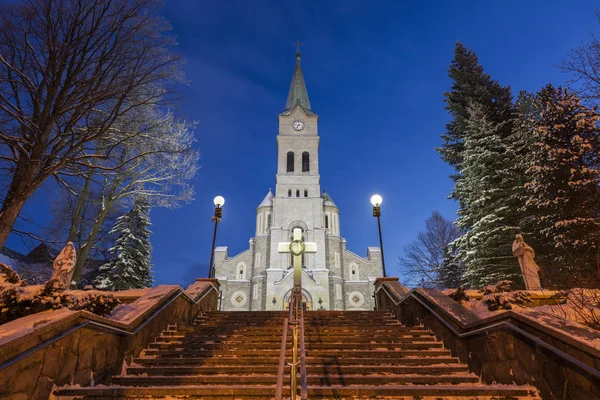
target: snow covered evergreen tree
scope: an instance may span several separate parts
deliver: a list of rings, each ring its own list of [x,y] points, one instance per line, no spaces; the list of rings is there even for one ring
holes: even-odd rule
[[[464,263],[465,269],[464,277],[471,287],[478,288],[504,280],[521,281],[517,260],[513,257],[511,247],[515,233],[519,232],[518,220],[519,198],[514,194],[520,177],[512,175],[511,166],[515,159],[501,134],[505,128],[505,123],[497,123],[491,120],[486,106],[479,103],[471,103],[467,109],[468,113],[463,137],[462,163],[461,176],[456,182],[455,195],[460,205],[456,224],[465,233],[452,243],[452,247],[457,249],[457,256]]]
[[[446,288],[459,288],[463,286],[465,282],[463,277],[465,272],[464,264],[457,256],[456,252],[451,250],[452,249],[448,246],[445,250],[442,263],[438,270],[438,277],[441,287]]]
[[[151,225],[149,217],[150,205],[144,199],[136,199],[131,210],[118,218],[110,234],[118,234],[116,245],[108,250],[114,258],[108,263],[101,267],[99,276],[95,279],[95,286],[100,289],[107,290],[120,290],[150,287],[153,282],[150,259],[152,249],[149,239],[151,232],[148,227]]]
[[[525,186],[528,193],[525,209],[532,218],[528,219],[531,231],[538,232],[541,237],[540,243],[547,246],[543,249],[559,268],[561,274],[584,274],[598,269],[600,243],[600,134],[598,124],[600,117],[596,110],[585,107],[579,98],[565,90],[548,85],[538,93],[537,100],[540,113],[534,133],[535,146],[527,172],[528,179]]]
[[[493,123],[502,124],[500,134],[506,136],[511,130],[510,124],[512,109],[512,96],[510,87],[504,87],[485,73],[475,53],[457,42],[454,53],[454,58],[448,70],[448,74],[453,82],[451,90],[445,93],[446,109],[453,118],[446,126],[446,132],[441,135],[443,142],[442,146],[437,149],[443,160],[460,172],[463,157],[464,139],[469,117],[468,108],[470,103],[478,103],[484,106],[484,110],[488,119]]]

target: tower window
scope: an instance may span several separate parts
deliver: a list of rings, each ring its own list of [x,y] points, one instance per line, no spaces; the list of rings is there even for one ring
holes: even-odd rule
[[[268,214],[267,221],[267,233],[270,227],[271,227],[271,223],[272,219],[271,218],[271,214]]]
[[[355,281],[359,280],[359,276],[358,265],[354,263],[351,263],[349,267],[350,267],[350,279],[351,281]]]
[[[294,172],[294,153],[290,151],[290,152],[287,153],[287,172]]]
[[[288,191],[288,197],[292,197],[292,191],[290,188]]]
[[[237,266],[237,279],[240,280],[244,280],[246,277],[246,265],[243,263],[239,263]]]
[[[308,172],[309,170],[309,153],[307,152],[303,152],[302,155],[302,172]]]
[[[304,190],[304,197],[308,197],[308,190]]]
[[[325,217],[325,228],[328,229],[329,227],[329,220],[327,214]]]
[[[300,190],[296,190],[296,197],[300,197]]]

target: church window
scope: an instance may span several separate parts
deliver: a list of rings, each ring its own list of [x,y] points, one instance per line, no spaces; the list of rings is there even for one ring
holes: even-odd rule
[[[260,299],[261,291],[261,282],[256,282],[253,287],[253,299],[256,300]]]
[[[350,273],[350,279],[351,281],[355,281],[359,280],[358,265],[354,263],[352,263],[349,265]]]
[[[294,172],[294,153],[290,151],[290,152],[287,153],[287,172]]]
[[[341,284],[335,284],[335,290],[336,300],[342,300],[342,291]]]
[[[301,255],[301,264],[302,268],[305,268],[306,266],[305,254],[303,252]],[[289,266],[292,267],[293,267],[293,256],[294,255],[290,254],[289,261]]]
[[[334,252],[334,265],[337,267],[341,266],[340,265],[340,255],[337,251],[335,254]]]
[[[288,191],[288,197],[292,197],[292,191],[290,188]]]
[[[259,252],[255,254],[255,264],[254,266],[255,268],[260,266],[261,262],[261,255]]]
[[[307,152],[303,152],[302,157],[302,172],[309,172],[309,153]]]
[[[304,190],[304,196],[305,198],[308,197],[308,190]]]
[[[237,266],[237,279],[240,280],[244,280],[246,277],[246,267],[244,263],[239,263]]]
[[[300,190],[297,189],[296,192],[296,197],[300,197]]]
[[[328,215],[325,215],[325,228],[328,229],[329,227],[329,220]]]
[[[271,217],[272,219],[271,214],[268,214],[267,221],[267,233],[268,231],[271,226],[271,221],[272,223]]]

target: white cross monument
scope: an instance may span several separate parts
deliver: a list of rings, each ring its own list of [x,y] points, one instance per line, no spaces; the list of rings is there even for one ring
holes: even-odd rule
[[[301,290],[302,276],[302,253],[316,253],[317,249],[317,245],[313,242],[302,242],[302,230],[299,228],[293,228],[293,234],[292,241],[279,243],[278,249],[279,253],[291,253],[293,257],[294,277],[293,281],[294,291],[298,291]]]

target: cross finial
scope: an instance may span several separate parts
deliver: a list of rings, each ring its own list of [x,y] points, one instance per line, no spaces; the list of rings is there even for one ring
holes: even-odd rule
[[[297,52],[297,56],[301,55],[300,54],[300,47],[303,45],[298,39],[295,43],[296,48]]]

